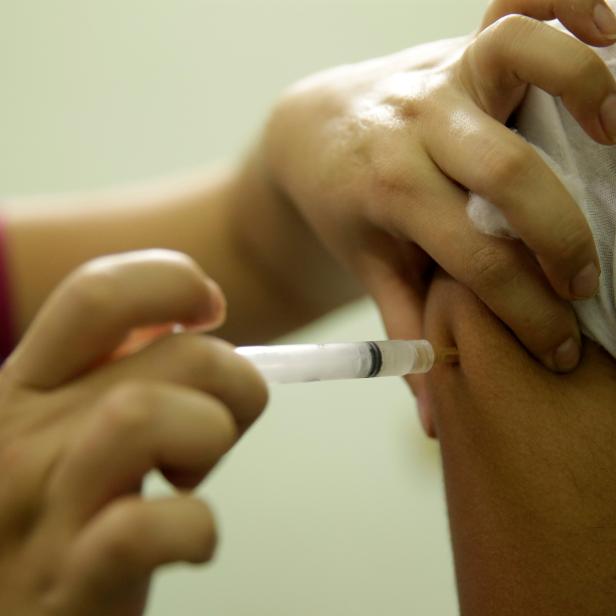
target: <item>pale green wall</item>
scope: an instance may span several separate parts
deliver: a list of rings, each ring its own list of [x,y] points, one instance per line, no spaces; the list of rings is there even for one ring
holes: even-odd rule
[[[0,193],[35,192],[97,186],[151,176],[208,161],[234,157],[250,143],[277,92],[289,82],[319,68],[389,52],[427,40],[465,33],[477,25],[484,3],[479,0],[386,1],[232,0],[215,2],[191,0],[0,0]],[[436,445],[425,441],[418,430],[413,401],[399,381],[310,385],[275,389],[269,411],[201,490],[220,515],[221,546],[214,566],[203,569],[176,568],[159,576],[148,615],[299,616],[454,615],[455,595]],[[294,337],[307,340],[362,339],[381,335],[380,324],[368,302],[348,309]],[[162,484],[150,481],[151,492],[161,492]]]

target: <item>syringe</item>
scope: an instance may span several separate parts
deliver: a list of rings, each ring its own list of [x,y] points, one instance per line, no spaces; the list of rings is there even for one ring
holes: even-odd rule
[[[408,341],[400,340],[366,342],[239,347],[235,350],[254,364],[268,383],[295,383],[329,380],[367,378],[390,376],[403,376],[409,374],[426,373],[437,363],[455,363],[458,358],[457,350],[449,347],[436,352],[431,343],[425,340]]]

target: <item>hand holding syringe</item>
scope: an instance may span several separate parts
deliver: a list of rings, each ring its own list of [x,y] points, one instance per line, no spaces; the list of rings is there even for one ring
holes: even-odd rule
[[[254,364],[268,383],[294,383],[329,380],[367,378],[390,376],[401,376],[428,372],[437,363],[452,363],[457,361],[458,355],[456,349],[448,348],[436,352],[430,342],[423,340],[414,341],[388,340],[389,341],[343,343],[240,347],[235,350]]]

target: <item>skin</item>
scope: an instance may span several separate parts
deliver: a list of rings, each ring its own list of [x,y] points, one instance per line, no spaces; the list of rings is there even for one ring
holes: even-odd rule
[[[8,251],[15,318],[22,341],[0,372],[0,459],[5,470],[0,487],[0,595],[12,615],[137,614],[143,613],[150,576],[159,565],[175,561],[202,562],[210,557],[216,536],[209,508],[182,492],[168,501],[145,502],[140,495],[141,478],[152,468],[160,468],[178,489],[193,488],[256,417],[267,401],[264,385],[253,369],[220,340],[187,333],[150,342],[177,322],[187,330],[208,331],[224,322],[225,296],[230,315],[220,334],[236,342],[260,341],[291,329],[360,294],[351,271],[377,299],[390,334],[411,337],[427,328],[426,283],[436,261],[475,291],[533,353],[552,369],[560,369],[553,350],[571,337],[578,341],[577,327],[565,299],[571,299],[579,271],[597,259],[588,229],[558,181],[502,123],[532,82],[561,96],[585,130],[600,143],[612,143],[600,116],[602,102],[616,87],[602,63],[580,42],[544,27],[535,20],[558,16],[581,39],[600,46],[610,43],[592,25],[593,2],[493,2],[481,33],[314,77],[285,94],[254,153],[239,168],[116,193],[25,200],[8,204]],[[452,424],[424,382],[414,382],[429,417],[433,412],[443,444],[462,603],[474,611],[484,598],[499,602],[478,581],[492,580],[491,588],[511,589],[493,571],[530,578],[552,568],[551,552],[532,552],[528,570],[511,557],[497,570],[485,571],[494,543],[511,533],[521,550],[539,524],[486,522],[486,543],[464,541],[477,521],[461,502],[459,486],[477,489],[489,507],[501,449],[464,450],[467,425]],[[463,215],[465,196],[460,184],[485,195],[503,209],[527,246],[478,236]],[[573,539],[568,545],[559,529],[574,529],[565,514],[562,528],[544,522],[546,547],[594,557]],[[459,478],[447,452],[466,454],[488,480],[469,487],[468,477]],[[538,519],[553,491],[549,472],[542,490],[536,487],[524,502]],[[527,460],[512,446],[511,490],[522,485],[515,473]],[[543,50],[546,44],[554,53],[542,69],[525,50]],[[176,249],[120,254],[74,268],[98,255],[152,247]],[[608,529],[593,500],[588,527]],[[464,358],[457,375],[472,364],[472,348],[458,340]],[[523,3],[528,18],[497,19]],[[554,584],[547,580],[544,605],[557,601]],[[533,598],[521,591],[514,599],[524,608]],[[445,157],[453,133],[460,149]],[[595,480],[600,474],[586,465],[584,479]],[[581,380],[571,391],[571,400],[584,391]],[[480,175],[476,156],[488,150]],[[563,426],[562,455],[570,454]],[[27,206],[49,205],[42,213]],[[585,508],[572,507],[586,521]],[[530,209],[528,204],[539,199],[542,207]]]
[[[597,256],[589,228],[569,194],[527,143],[502,126],[531,83],[560,96],[582,126],[599,144],[613,143],[601,116],[601,105],[616,85],[605,65],[580,41],[603,46],[611,43],[592,23],[595,0],[522,1],[493,3],[480,31],[468,37],[415,48],[387,57],[328,71],[297,84],[282,96],[251,155],[238,167],[222,173],[200,173],[168,183],[108,193],[9,200],[7,206],[9,259],[16,328],[22,334],[48,293],[75,267],[99,254],[162,246],[188,254],[219,283],[228,298],[229,316],[221,335],[236,343],[261,342],[307,322],[367,291],[378,301],[386,323],[395,323],[396,309],[413,313],[419,331],[424,277],[437,264],[475,291],[537,357],[553,370],[571,370],[578,361],[579,331],[567,299],[592,295],[597,287]],[[483,195],[501,207],[526,246],[480,235],[463,212],[467,194],[461,185]],[[580,40],[557,32],[536,20],[558,16]],[[54,259],[41,262],[40,254],[54,254]],[[528,16],[506,15],[520,8]]]
[[[586,340],[581,365],[572,375],[555,375],[545,369],[522,348],[511,333],[472,293],[441,272],[430,286],[426,308],[426,335],[439,344],[455,344],[460,352],[460,365],[437,367],[426,379],[427,403],[434,417],[441,448],[461,613],[471,616],[537,614],[544,616],[571,614],[599,616],[613,614],[616,603],[616,480],[614,476],[616,429],[616,362],[595,344]]]
[[[517,3],[494,2],[481,30],[471,37],[432,44],[357,65],[340,67],[299,83],[286,94],[270,125],[267,153],[273,175],[329,249],[363,284],[377,302],[389,332],[395,337],[399,313],[413,315],[415,322],[405,333],[415,339],[420,332],[425,280],[436,264],[475,292],[515,333],[523,344],[550,369],[565,371],[572,369],[578,361],[579,331],[567,299],[594,294],[597,283],[597,259],[587,225],[577,206],[531,146],[503,126],[531,83],[560,97],[587,133],[601,144],[611,143],[600,115],[603,102],[614,89],[614,80],[596,54],[581,42],[538,21],[556,15],[582,40],[596,45],[607,44],[591,23],[594,3],[561,1],[521,2],[527,15],[506,15]],[[513,243],[480,234],[465,213],[468,189],[498,205],[524,242]],[[304,173],[308,160],[314,173]]]
[[[91,194],[21,199],[9,205],[7,212],[7,248],[15,327],[18,337],[24,332],[44,300],[64,277],[81,264],[100,255],[152,248],[165,248],[187,254],[223,288],[228,308],[227,319],[218,333],[221,337],[238,344],[264,342],[307,323],[328,311],[361,295],[359,287],[322,248],[297,215],[266,180],[258,160],[254,157],[236,169],[203,170],[149,185]],[[259,243],[267,244],[268,250],[252,242],[252,229],[257,229]],[[53,254],[55,258],[42,260],[41,254]],[[263,225],[254,225],[262,215]],[[302,272],[296,279],[291,272]]]

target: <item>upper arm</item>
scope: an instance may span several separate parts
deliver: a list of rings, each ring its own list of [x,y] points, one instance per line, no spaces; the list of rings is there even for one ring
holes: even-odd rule
[[[438,276],[431,289],[427,309],[427,335],[432,341],[458,345],[461,365],[436,368],[426,382],[442,448],[448,503],[462,612],[476,616],[486,614],[611,614],[616,604],[616,437],[616,363],[593,343],[587,343],[581,367],[571,375],[550,374],[526,353],[510,332],[467,290],[451,280]]]

